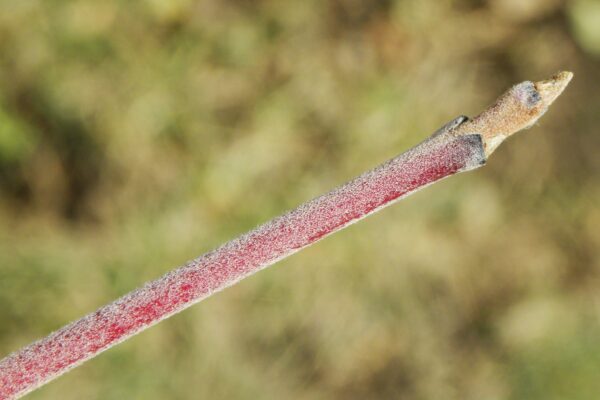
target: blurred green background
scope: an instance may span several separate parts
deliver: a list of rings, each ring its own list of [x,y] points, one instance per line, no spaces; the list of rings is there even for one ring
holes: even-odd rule
[[[592,0],[301,0],[174,0],[120,1],[0,0],[0,357],[7,354],[178,265],[403,151],[455,116],[477,114],[508,86],[525,79],[540,80],[562,69],[576,72],[572,85],[535,127],[502,145],[485,168],[444,181],[316,245],[116,347],[30,396],[34,399],[593,399],[600,391],[600,2]]]

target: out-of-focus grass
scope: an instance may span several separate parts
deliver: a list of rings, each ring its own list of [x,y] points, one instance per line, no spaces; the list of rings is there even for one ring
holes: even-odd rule
[[[0,1],[0,355],[6,354],[263,221],[330,188],[405,149],[459,113],[475,114],[510,84],[527,79],[542,79],[561,69],[574,70],[575,80],[538,126],[505,144],[482,170],[441,183],[325,241],[122,344],[32,395],[33,399],[351,398],[472,399],[529,398],[591,398],[599,391],[597,373],[600,363],[600,179],[598,120],[600,113],[600,71],[597,11],[593,1],[528,0],[452,1],[423,0],[387,1],[336,0],[320,1],[54,1]]]

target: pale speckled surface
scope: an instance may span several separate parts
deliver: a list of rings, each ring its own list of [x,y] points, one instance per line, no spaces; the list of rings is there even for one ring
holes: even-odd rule
[[[326,194],[304,204],[292,211],[267,223],[211,252],[200,257],[106,306],[0,361],[0,400],[12,399],[29,392],[116,344],[254,273],[312,244],[326,236],[351,224],[417,190],[453,174],[482,166],[485,161],[481,138],[477,135],[452,136],[447,130],[455,126],[451,123],[430,138],[412,149]]]

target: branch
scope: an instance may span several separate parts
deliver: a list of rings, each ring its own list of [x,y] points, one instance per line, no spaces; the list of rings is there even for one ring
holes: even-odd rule
[[[0,400],[15,399],[32,391],[113,346],[258,271],[379,210],[424,187],[456,173],[478,168],[506,137],[533,124],[564,89],[572,77],[570,72],[562,72],[549,80],[535,83],[523,82],[510,89],[498,99],[496,103],[472,120],[462,116],[453,120],[419,145],[328,193],[308,202],[289,212],[155,280],[40,340],[0,360]]]

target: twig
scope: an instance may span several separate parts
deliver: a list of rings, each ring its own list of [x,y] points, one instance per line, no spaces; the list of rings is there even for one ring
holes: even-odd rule
[[[0,399],[15,399],[30,392],[103,351],[203,299],[276,262],[434,182],[457,173],[480,167],[504,139],[517,131],[532,125],[564,89],[572,77],[571,73],[563,72],[547,81],[534,83],[526,82],[516,85],[500,97],[494,105],[472,120],[462,116],[453,120],[421,144],[355,179],[289,212],[155,280],[40,340],[0,360]]]

